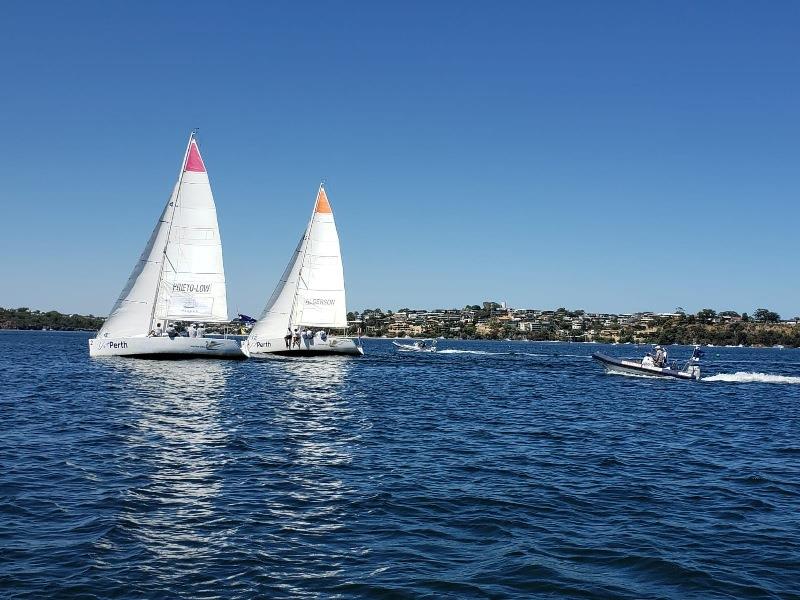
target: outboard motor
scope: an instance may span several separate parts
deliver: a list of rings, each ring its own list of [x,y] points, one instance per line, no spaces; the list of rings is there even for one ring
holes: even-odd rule
[[[700,359],[704,354],[699,345],[695,345],[693,351],[692,355],[687,365],[687,371],[691,377],[697,380],[700,380],[700,367],[699,365]]]
[[[693,360],[688,366],[687,371],[693,379],[700,380],[700,367],[698,363]]]

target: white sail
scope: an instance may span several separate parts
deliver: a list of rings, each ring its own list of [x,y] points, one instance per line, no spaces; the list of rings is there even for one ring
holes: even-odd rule
[[[258,321],[251,330],[251,335],[260,339],[270,339],[283,337],[290,326],[293,306],[296,293],[298,273],[302,265],[302,255],[306,246],[306,232],[300,241],[284,271],[279,282],[268,301]]]
[[[221,242],[215,208],[207,173],[193,135],[189,141],[177,184],[141,256],[120,296],[97,337],[124,337],[145,336],[160,320],[191,320],[209,322],[227,322],[227,304]]]
[[[333,214],[324,189],[320,186],[312,217],[304,234],[251,335],[254,339],[269,339],[282,338],[290,327],[302,326],[320,328],[347,328],[345,289],[340,247]]]
[[[292,322],[302,326],[314,327],[347,328],[344,278],[339,239],[332,211],[324,189],[320,187],[306,238],[306,246],[300,271]]]

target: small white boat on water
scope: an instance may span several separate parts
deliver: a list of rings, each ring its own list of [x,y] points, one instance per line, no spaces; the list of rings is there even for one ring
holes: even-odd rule
[[[324,188],[320,185],[310,221],[292,257],[258,321],[241,347],[246,356],[266,356],[272,354],[292,356],[327,355],[364,355],[360,339],[333,333],[337,331],[346,332],[348,326],[346,309],[345,288],[340,244],[332,210]]]
[[[126,285],[96,337],[89,340],[89,356],[124,356],[162,358],[245,358],[236,339],[227,339],[166,335],[172,323],[182,321],[198,322],[207,324],[228,322],[225,278],[216,209],[207,173],[193,132],[187,146],[176,185]]]
[[[675,361],[670,365],[655,362],[652,356],[648,354],[641,360],[634,360],[620,359],[597,352],[592,354],[592,358],[601,363],[607,373],[632,376],[696,380],[700,380],[700,369],[699,362],[703,352],[696,346],[691,357],[681,369]]]
[[[436,352],[436,348],[437,340],[419,340],[411,344],[405,344],[393,341],[393,345],[400,351],[409,352]]]

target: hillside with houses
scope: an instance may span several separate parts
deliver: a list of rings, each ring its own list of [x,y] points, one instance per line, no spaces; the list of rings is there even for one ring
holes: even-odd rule
[[[550,310],[510,308],[503,303],[485,302],[481,305],[468,305],[461,309],[447,309],[425,310],[404,308],[394,311],[375,308],[347,314],[354,331],[361,329],[362,334],[373,337],[433,337],[479,339],[512,339],[634,343],[695,343],[721,345],[773,345],[800,346],[800,328],[797,318],[782,321],[779,315],[767,309],[758,309],[751,315],[730,311],[717,312],[711,309],[704,309],[695,314],[688,314],[680,308],[671,313],[638,312],[634,313],[597,313],[561,308]]]

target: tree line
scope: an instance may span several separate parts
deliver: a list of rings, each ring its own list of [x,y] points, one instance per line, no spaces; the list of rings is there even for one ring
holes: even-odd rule
[[[100,329],[105,318],[92,315],[65,314],[55,311],[44,312],[23,307],[17,308],[0,308],[0,329],[38,330],[47,329],[62,331],[73,331],[77,330],[88,331],[95,331]]]

